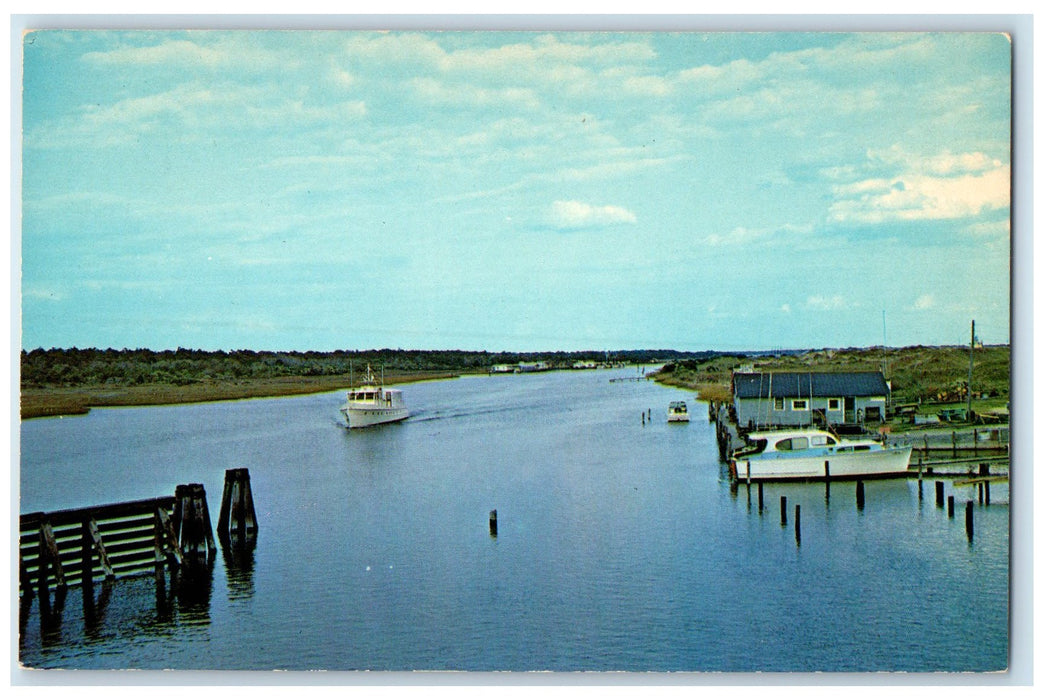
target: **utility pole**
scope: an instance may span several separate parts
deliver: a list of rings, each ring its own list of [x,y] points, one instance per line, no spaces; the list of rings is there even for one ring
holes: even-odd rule
[[[971,340],[969,352],[969,366],[967,392],[967,417],[970,422],[972,415],[972,382],[973,360],[973,356],[975,340],[975,321],[971,320]]]

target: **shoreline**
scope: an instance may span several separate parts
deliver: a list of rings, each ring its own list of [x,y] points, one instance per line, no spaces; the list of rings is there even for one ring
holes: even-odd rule
[[[87,414],[91,408],[134,407],[187,404],[260,398],[273,398],[347,390],[351,383],[348,375],[281,377],[231,382],[225,381],[203,381],[183,385],[165,384],[146,384],[134,386],[93,386],[50,388],[22,388],[20,395],[20,420]],[[431,371],[390,373],[385,376],[385,385],[458,378],[461,372]]]

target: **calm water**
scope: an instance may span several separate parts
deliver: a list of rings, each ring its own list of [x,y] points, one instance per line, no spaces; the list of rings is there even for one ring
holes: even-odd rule
[[[249,467],[260,529],[256,550],[243,561],[217,556],[210,587],[190,596],[158,597],[153,577],[119,580],[99,601],[96,619],[86,624],[79,589],[70,590],[58,628],[42,628],[36,603],[21,626],[20,661],[30,667],[83,669],[504,670],[740,671],[997,670],[1007,667],[1008,492],[995,486],[991,507],[975,507],[975,542],[966,539],[962,507],[954,520],[936,507],[930,482],[920,503],[915,480],[866,482],[866,509],[857,511],[852,483],[806,484],[765,487],[765,513],[758,513],[757,491],[729,490],[705,411],[688,393],[647,382],[609,382],[610,377],[635,376],[635,369],[466,378],[403,386],[414,416],[405,423],[349,433],[338,420],[342,394],[157,408],[96,410],[83,417],[27,421],[21,428],[21,511],[52,510],[172,494],[177,483],[204,483],[215,519],[226,468]],[[667,404],[687,398],[694,420],[688,425],[666,425]],[[801,504],[801,543],[794,542],[793,505]],[[779,495],[789,497],[789,524],[780,524]],[[499,536],[489,536],[488,514],[498,509]],[[975,497],[970,489],[956,489],[958,504]]]

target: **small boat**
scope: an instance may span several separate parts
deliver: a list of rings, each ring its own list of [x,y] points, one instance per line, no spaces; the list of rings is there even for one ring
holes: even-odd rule
[[[361,385],[348,391],[346,403],[340,409],[347,422],[348,428],[361,428],[405,420],[409,415],[401,390],[395,389],[386,389],[383,385],[383,379],[379,383],[368,364],[365,377]]]
[[[687,408],[687,404],[683,401],[674,401],[669,404],[667,420],[669,422],[689,422],[690,418]]]
[[[795,479],[809,480],[906,476],[913,446],[888,446],[869,438],[855,439],[843,439],[829,432],[816,429],[792,429],[750,433],[746,445],[735,450],[729,463],[730,476],[736,480],[767,481]]]

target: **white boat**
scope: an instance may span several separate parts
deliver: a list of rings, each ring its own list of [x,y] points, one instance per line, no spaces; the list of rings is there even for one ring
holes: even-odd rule
[[[368,364],[365,378],[361,385],[348,391],[346,403],[340,409],[347,422],[348,428],[362,428],[380,424],[402,421],[410,416],[401,392],[397,389],[386,389],[383,385],[383,381],[378,382]]]
[[[750,433],[747,438],[748,444],[734,451],[729,464],[730,476],[740,481],[758,481],[797,479],[804,480],[906,476],[913,446],[888,446],[869,438],[845,439],[822,430],[808,428]]]
[[[687,408],[687,404],[683,401],[674,401],[669,404],[667,420],[669,422],[689,422],[690,418]]]

